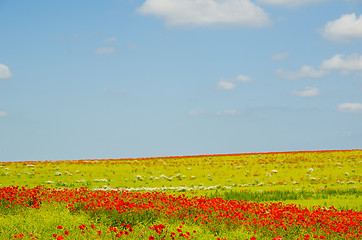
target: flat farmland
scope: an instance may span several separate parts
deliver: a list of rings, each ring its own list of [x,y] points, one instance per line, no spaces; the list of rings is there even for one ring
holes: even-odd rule
[[[0,162],[0,233],[1,239],[134,239],[344,239],[360,239],[362,235],[361,167],[362,159],[362,150],[346,150],[342,151],[291,152],[213,155],[127,159],[114,159],[47,161]]]

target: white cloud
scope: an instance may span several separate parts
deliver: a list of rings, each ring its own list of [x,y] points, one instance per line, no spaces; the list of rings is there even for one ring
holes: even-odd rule
[[[9,67],[3,64],[0,64],[0,79],[12,78],[11,77],[13,76],[9,69]]]
[[[291,95],[305,98],[311,97],[315,97],[320,95],[320,90],[319,92],[318,88],[312,87],[307,87],[302,90],[296,90],[292,91]]]
[[[324,0],[258,0],[258,2],[266,4],[281,6],[293,7],[306,4],[322,2]]]
[[[279,76],[290,80],[294,80],[302,78],[320,78],[328,74],[332,70],[340,70],[340,74],[347,75],[351,73],[349,72],[355,71],[357,76],[362,76],[362,55],[357,54],[353,54],[346,56],[342,54],[335,54],[332,58],[322,61],[318,70],[310,66],[303,66],[300,70],[296,71],[287,71],[282,69],[278,69],[275,73]]]
[[[194,116],[201,115],[204,113],[202,109],[199,109],[195,110],[191,110],[186,114]]]
[[[103,41],[107,44],[117,41],[117,38],[115,37],[111,37],[106,39]]]
[[[347,113],[362,113],[362,103],[343,103],[338,105],[338,109],[340,112]]]
[[[276,73],[279,76],[290,80],[294,80],[302,78],[319,78],[327,74],[327,72],[323,70],[315,70],[313,67],[309,66],[304,66],[299,70],[294,72],[292,71],[287,71],[280,69],[277,70]]]
[[[289,57],[289,53],[279,53],[274,55],[270,58],[274,61],[276,61],[283,60]]]
[[[103,47],[98,49],[94,52],[97,54],[101,54],[99,55],[106,54],[111,54],[115,52],[115,47]]]
[[[232,79],[223,79],[219,80],[218,84],[217,89],[222,90],[234,90],[236,87],[235,82],[251,82],[252,80],[253,79],[248,76],[244,75],[239,75]]]
[[[239,111],[235,110],[223,110],[225,111],[220,111],[216,112],[216,115],[223,116],[221,115],[228,116],[232,116],[239,115],[240,113]]]
[[[0,109],[0,117],[4,117],[8,116],[8,113],[4,111],[1,111]]]
[[[251,82],[252,80],[249,76],[243,75],[239,75],[233,80],[236,82]]]
[[[344,55],[342,54],[337,54],[330,59],[323,61],[321,65],[321,68],[331,70],[340,70],[344,71],[344,73],[351,71],[362,71],[362,55],[354,54],[344,57]]]
[[[222,90],[232,90],[236,88],[236,85],[232,82],[224,80],[220,80],[218,83],[218,85],[217,89]]]
[[[353,13],[351,14],[347,14],[343,15],[338,19],[337,20],[328,22],[321,31],[321,34],[326,38],[333,41],[341,42],[345,42],[350,40],[354,38],[361,38],[362,40],[362,14],[361,14],[358,19],[356,15],[357,14]]]
[[[249,0],[146,0],[142,6],[136,10],[138,13],[146,15],[153,15],[165,19],[167,25],[172,26],[178,26],[182,25],[191,26],[231,25],[241,25],[253,27],[260,27],[268,25],[270,21],[263,9],[257,6]]]

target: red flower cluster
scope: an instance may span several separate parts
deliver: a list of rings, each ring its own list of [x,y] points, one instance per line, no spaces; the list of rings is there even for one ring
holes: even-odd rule
[[[275,203],[259,203],[236,200],[224,200],[220,198],[196,197],[190,198],[183,195],[168,195],[163,192],[151,192],[143,193],[112,191],[92,191],[85,188],[75,189],[48,189],[40,186],[30,189],[13,186],[0,188],[0,201],[6,201],[9,208],[18,205],[35,208],[39,208],[42,202],[57,202],[62,203],[72,211],[82,211],[97,214],[108,212],[120,216],[131,216],[136,221],[151,217],[155,219],[181,219],[199,224],[213,231],[217,232],[219,228],[233,229],[241,227],[248,230],[256,235],[289,239],[288,234],[296,235],[310,233],[309,237],[303,235],[301,239],[321,239],[327,237],[332,239],[339,236],[349,239],[357,239],[362,237],[362,212],[338,210],[333,207],[328,209],[317,207],[311,210],[291,204]],[[115,227],[108,230],[119,235],[127,235],[131,232],[131,228],[128,224],[125,229],[118,231]],[[164,225],[153,225],[153,229],[158,235],[163,233]],[[182,225],[177,231],[179,235],[187,238],[188,234],[182,232]],[[85,225],[78,226],[83,231],[87,230]],[[62,225],[57,227],[62,230]]]

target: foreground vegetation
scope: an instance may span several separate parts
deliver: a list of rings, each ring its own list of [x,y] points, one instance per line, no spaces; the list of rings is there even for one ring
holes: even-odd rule
[[[224,239],[298,239],[356,239],[361,238],[362,225],[361,176],[362,150],[347,151],[298,152],[280,153],[228,155],[136,159],[121,159],[0,163],[0,239],[22,238],[27,239],[115,239],[119,238],[138,239]]]

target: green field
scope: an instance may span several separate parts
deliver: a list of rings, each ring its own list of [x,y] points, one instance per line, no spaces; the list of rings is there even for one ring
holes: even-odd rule
[[[174,196],[184,196],[189,199],[207,197],[208,199],[239,200],[255,203],[274,203],[293,204],[301,208],[311,209],[333,207],[339,211],[352,210],[360,214],[362,207],[361,195],[362,187],[361,165],[362,161],[362,150],[345,151],[296,152],[229,155],[197,156],[159,158],[50,161],[34,162],[0,162],[0,188],[15,186],[23,186],[30,190],[40,185],[44,189],[75,189],[86,188],[95,192],[101,191],[138,193],[161,192]],[[109,227],[119,225],[121,221],[133,224],[132,236],[121,235],[125,239],[148,239],[153,230],[148,227],[163,223],[169,231],[178,229],[183,224],[182,231],[192,233],[186,236],[195,239],[217,239],[217,237],[231,239],[248,239],[255,235],[259,239],[271,239],[280,235],[287,239],[295,239],[309,234],[310,229],[290,229],[278,232],[278,235],[267,234],[261,230],[218,224],[211,228],[190,222],[182,223],[186,219],[163,219],[142,213],[142,217],[127,216],[119,219],[117,215],[108,215],[104,212],[95,214],[84,211],[71,211],[60,201],[43,202],[39,209],[22,206],[8,207],[9,201],[2,195],[0,199],[0,233],[1,239],[11,239],[23,232],[25,240],[36,236],[40,239],[52,239],[54,234],[70,239],[90,239],[94,238],[109,239],[116,238],[116,235],[109,235]],[[82,234],[78,227],[84,223],[89,231]],[[330,239],[346,239],[347,232],[340,236],[326,237]],[[64,229],[68,229],[69,235],[64,234]],[[104,234],[100,236],[95,231],[100,231]],[[173,239],[168,234],[165,239]],[[354,234],[362,229],[356,228]],[[177,234],[177,238],[186,238]],[[161,239],[160,234],[154,237]],[[362,220],[356,219],[359,224]],[[94,224],[95,228],[89,228]]]

